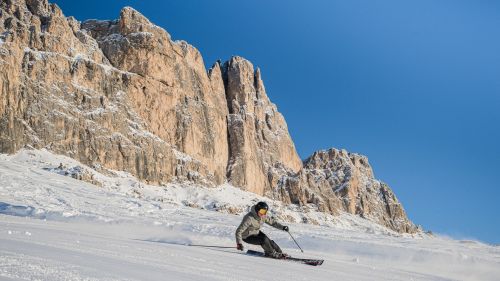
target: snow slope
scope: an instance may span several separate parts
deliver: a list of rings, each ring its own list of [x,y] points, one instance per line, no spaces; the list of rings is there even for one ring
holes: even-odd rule
[[[117,172],[107,175],[100,174],[71,159],[44,151],[24,151],[12,156],[0,155],[0,280],[500,280],[500,248],[475,241],[459,241],[441,237],[401,235],[356,217],[345,215],[334,217],[319,213],[312,209],[282,206],[279,202],[270,202],[278,218],[297,223],[287,223],[306,253],[300,253],[287,233],[268,227],[263,230],[293,256],[322,258],[326,261],[320,268],[283,261],[247,256],[234,249],[217,249],[185,246],[191,244],[234,246],[234,232],[244,213],[251,204],[262,198],[227,185],[212,189],[177,184],[164,187],[155,187],[142,184],[129,175]],[[80,174],[83,170],[91,174],[100,187],[71,178],[71,174]],[[306,220],[318,225],[300,223]]]

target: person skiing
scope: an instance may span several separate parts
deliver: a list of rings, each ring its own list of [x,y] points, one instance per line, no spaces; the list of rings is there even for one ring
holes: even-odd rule
[[[286,258],[288,255],[282,252],[279,246],[272,240],[267,237],[260,229],[263,223],[266,223],[278,229],[286,231],[290,228],[279,223],[267,215],[269,207],[265,202],[258,202],[256,205],[252,206],[251,211],[245,215],[235,234],[236,236],[237,250],[244,251],[243,241],[249,244],[260,245],[264,250],[266,256],[274,258]]]

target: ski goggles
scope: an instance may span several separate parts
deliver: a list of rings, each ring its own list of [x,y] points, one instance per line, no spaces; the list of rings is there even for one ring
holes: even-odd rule
[[[261,215],[266,215],[267,213],[267,209],[261,209],[257,212]]]

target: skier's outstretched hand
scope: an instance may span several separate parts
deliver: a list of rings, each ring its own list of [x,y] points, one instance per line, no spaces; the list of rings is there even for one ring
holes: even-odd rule
[[[236,248],[241,251],[245,250],[244,249],[243,245],[239,243],[238,243]]]
[[[287,233],[289,231],[289,227],[287,226],[283,226],[282,230],[286,231]]]

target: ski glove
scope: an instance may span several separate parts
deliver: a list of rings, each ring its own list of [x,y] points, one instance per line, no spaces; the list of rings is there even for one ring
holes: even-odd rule
[[[241,251],[245,250],[244,249],[243,245],[239,243],[238,243],[236,248]]]
[[[282,230],[286,231],[287,233],[289,231],[289,227],[287,226],[283,226]]]

